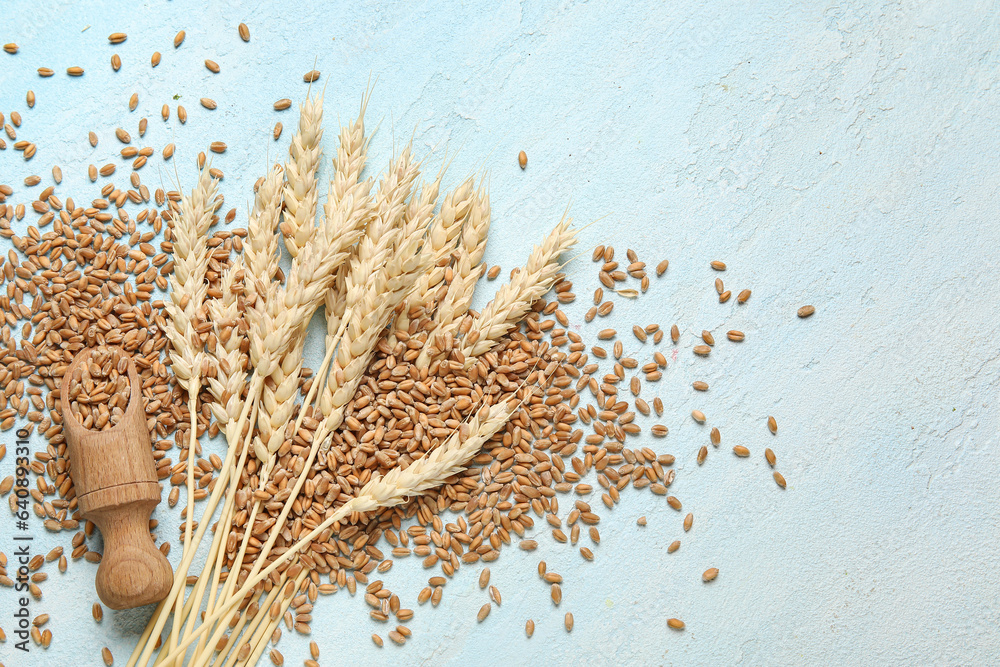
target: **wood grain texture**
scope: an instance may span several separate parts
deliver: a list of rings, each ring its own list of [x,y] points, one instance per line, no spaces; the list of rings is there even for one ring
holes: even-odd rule
[[[105,548],[96,579],[97,592],[102,601],[112,609],[126,609],[161,601],[167,594],[172,584],[172,570],[164,555],[156,548],[149,534],[148,525],[150,514],[161,498],[161,489],[157,479],[150,438],[141,401],[140,382],[133,360],[128,356],[130,398],[121,422],[110,430],[96,431],[84,428],[74,416],[69,404],[69,386],[74,370],[91,352],[84,348],[75,358],[65,374],[61,388],[61,399],[65,433],[70,460],[70,471],[83,517],[94,522],[103,535]]]

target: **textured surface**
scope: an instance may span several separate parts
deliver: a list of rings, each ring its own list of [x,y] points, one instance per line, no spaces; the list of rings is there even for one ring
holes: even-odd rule
[[[369,111],[375,168],[410,134],[434,170],[449,150],[452,187],[470,170],[487,172],[495,220],[487,260],[510,270],[566,208],[582,223],[584,255],[569,265],[580,299],[569,311],[579,323],[597,281],[588,250],[599,242],[636,248],[647,263],[670,258],[670,271],[637,303],[619,303],[612,320],[624,333],[636,322],[679,323],[684,343],[661,382],[643,392],[664,397],[669,437],[644,443],[679,457],[674,492],[695,515],[694,529],[684,535],[680,515],[647,492],[628,492],[614,512],[605,510],[596,561],[589,564],[538,526],[539,551],[506,550],[491,571],[505,601],[480,625],[473,618],[487,597],[476,584],[479,568],[463,568],[436,609],[418,607],[407,647],[374,648],[368,635],[389,630],[369,620],[364,603],[341,592],[317,605],[313,627],[324,664],[552,662],[562,664],[985,664],[1000,661],[998,423],[997,216],[1000,35],[994,3],[812,3],[790,10],[781,3],[503,3],[483,11],[468,3],[297,2],[288,10],[260,4],[176,2],[134,5],[8,2],[0,40],[22,45],[16,57],[0,52],[0,110],[24,114],[20,135],[40,145],[29,164],[10,148],[0,153],[0,181],[16,186],[14,201],[28,200],[22,178],[60,164],[66,177],[59,194],[90,200],[86,164],[103,164],[119,149],[112,130],[151,118],[144,144],[157,148],[143,181],[192,184],[194,154],[214,139],[230,146],[214,163],[227,173],[222,190],[244,219],[252,183],[277,155],[283,160],[296,114],[270,109],[277,98],[303,99],[302,74],[316,65],[326,86],[327,156],[334,150],[334,121],[354,113],[370,76],[377,79]],[[53,648],[24,657],[11,651],[10,591],[0,590],[1,661],[6,665],[97,664],[103,644],[124,664],[143,613],[106,613],[101,627],[90,621],[95,566],[79,561],[45,585],[45,598],[30,609],[52,613]],[[411,607],[428,574],[414,559],[399,562],[384,579]],[[748,305],[717,304],[708,261],[727,261],[726,286],[754,289]],[[697,331],[746,330],[744,344],[719,343],[708,361],[689,354]],[[540,557],[566,578],[563,604],[555,610],[534,570]],[[724,443],[700,469],[693,461],[710,425],[720,426]],[[308,657],[304,640],[286,635],[279,645],[290,665]],[[779,491],[761,454],[772,446],[789,488]],[[174,537],[175,514],[160,506],[161,536]],[[10,521],[0,513],[0,550],[11,553]],[[173,163],[161,163],[158,150],[170,140],[179,146]],[[646,359],[652,351],[623,333],[627,349]],[[112,48],[105,37],[116,30],[130,34],[127,43]],[[736,459],[728,451],[737,442],[750,447],[751,459]],[[707,412],[706,428],[685,417],[695,407]],[[26,111],[23,94],[30,86],[39,97],[35,109]],[[818,308],[808,321],[794,316],[805,302]],[[687,621],[682,633],[666,630],[666,617]],[[173,107],[185,104],[191,119],[179,126]],[[235,31],[242,20],[254,35],[245,45]],[[718,566],[718,580],[703,585],[700,572]],[[269,139],[276,120],[287,126],[281,142]],[[117,75],[107,64],[113,51],[126,63]],[[698,377],[711,383],[706,395],[689,389]],[[188,39],[176,52],[170,40],[183,27]],[[566,610],[576,617],[571,636],[561,626]],[[213,113],[197,105],[203,95],[220,103]],[[86,67],[80,80],[63,74],[72,64]],[[55,544],[38,523],[33,530],[41,544]],[[777,437],[765,430],[769,413],[779,421]],[[522,630],[530,616],[538,629],[530,641]],[[205,57],[221,63],[220,75],[203,68]],[[97,150],[85,141],[88,129],[101,135]],[[130,93],[139,92],[139,110],[127,112]],[[158,118],[164,102],[172,104],[171,122]],[[41,65],[57,70],[49,80],[34,74]],[[526,172],[515,165],[521,149],[529,154]],[[665,545],[678,537],[684,546],[669,556]],[[158,69],[148,65],[154,50],[164,53]],[[8,453],[0,478],[14,469]]]

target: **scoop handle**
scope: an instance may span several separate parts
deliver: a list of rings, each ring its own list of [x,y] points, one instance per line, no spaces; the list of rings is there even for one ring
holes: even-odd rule
[[[172,569],[164,554],[157,549],[149,535],[148,524],[150,515],[158,500],[158,485],[157,498],[131,501],[126,504],[108,510],[92,512],[90,516],[103,535],[105,549],[96,575],[96,589],[101,600],[111,609],[128,609],[157,602],[166,597],[173,583]],[[115,490],[120,494],[123,490],[135,488],[135,484]]]

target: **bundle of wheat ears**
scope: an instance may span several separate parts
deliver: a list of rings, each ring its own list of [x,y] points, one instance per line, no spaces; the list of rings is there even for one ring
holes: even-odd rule
[[[378,182],[364,176],[368,144],[364,126],[365,100],[355,121],[341,128],[325,203],[320,207],[317,171],[322,159],[322,96],[305,101],[286,165],[274,165],[258,183],[243,250],[225,268],[217,289],[205,280],[211,254],[208,231],[217,210],[216,184],[206,166],[172,222],[173,264],[167,309],[171,368],[187,394],[192,425],[186,454],[188,503],[183,516],[183,553],[169,596],[159,605],[128,664],[171,664],[256,664],[291,605],[361,580],[377,566],[389,567],[368,544],[401,519],[427,509],[412,499],[450,483],[447,493],[439,493],[434,508],[475,506],[461,475],[486,444],[547,438],[556,450],[571,430],[559,421],[573,410],[558,408],[542,431],[527,415],[526,406],[553,407],[570,377],[552,386],[566,362],[566,354],[516,330],[535,302],[561,280],[560,258],[575,242],[569,219],[561,220],[480,314],[469,310],[475,286],[486,271],[483,259],[490,223],[489,195],[469,177],[452,192],[441,195],[443,171],[424,179],[409,145],[400,151]],[[227,442],[227,452],[196,521],[194,505],[199,411],[207,407]],[[325,356],[315,373],[303,366],[308,324],[317,313],[326,318]],[[206,532],[213,531],[203,570],[196,577],[192,567]],[[467,553],[488,560],[492,547],[488,541]],[[458,563],[454,552],[441,563],[447,573]],[[282,242],[291,264],[280,269]],[[213,399],[206,407],[198,403],[206,388]],[[306,632],[311,616],[297,613]]]

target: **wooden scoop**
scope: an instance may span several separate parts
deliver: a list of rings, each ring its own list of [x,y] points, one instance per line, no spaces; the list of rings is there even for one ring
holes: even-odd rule
[[[161,491],[152,454],[150,437],[141,403],[141,383],[132,358],[127,355],[130,392],[129,402],[119,423],[105,432],[86,429],[71,412],[69,394],[70,382],[75,370],[87,357],[91,350],[86,348],[78,353],[66,371],[61,387],[63,424],[70,460],[70,471],[82,516],[94,522],[103,535],[105,551],[96,576],[96,589],[101,600],[111,609],[128,609],[160,601],[166,597],[172,585],[173,573],[169,563],[150,538],[148,524],[152,510],[160,502]]]

